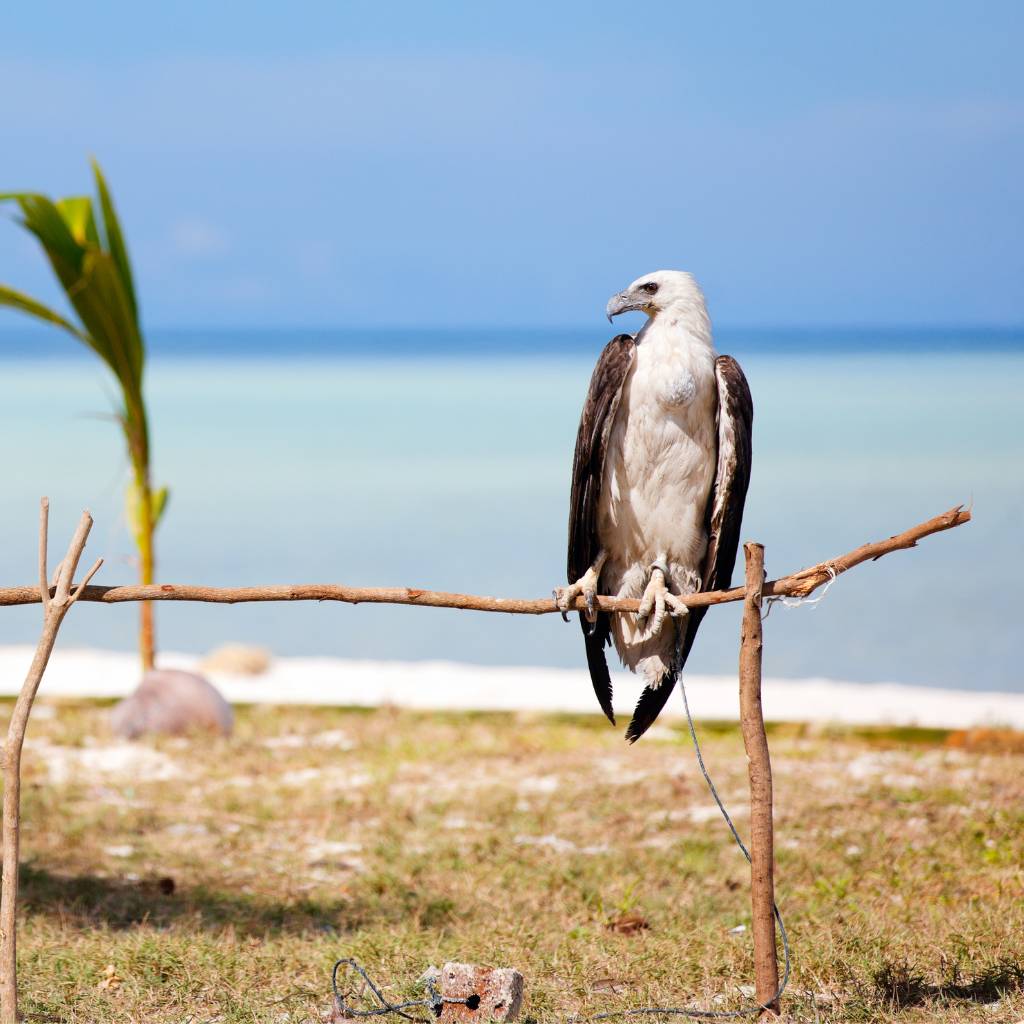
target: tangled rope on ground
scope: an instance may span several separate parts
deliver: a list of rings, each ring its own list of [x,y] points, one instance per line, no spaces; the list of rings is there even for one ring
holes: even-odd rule
[[[394,1014],[420,1024],[432,1024],[431,1019],[413,1016],[404,1011],[416,1007],[428,1008],[432,1012],[434,1020],[440,1016],[445,1003],[470,1006],[473,999],[478,997],[459,998],[443,996],[438,992],[432,978],[427,977],[425,984],[428,993],[426,998],[406,1001],[398,1004],[390,1003],[364,969],[354,958],[343,958],[336,962],[332,971],[332,986],[335,1008],[342,1018],[368,1018]],[[338,988],[338,971],[343,966],[352,969],[360,975],[379,1003],[378,1008],[367,1010],[357,1010],[348,1005]]]

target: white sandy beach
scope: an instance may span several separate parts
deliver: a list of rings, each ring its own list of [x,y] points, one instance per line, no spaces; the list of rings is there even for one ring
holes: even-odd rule
[[[417,709],[594,713],[596,706],[586,669],[491,667],[445,662],[394,662],[295,657],[275,658],[266,674],[253,677],[219,673],[206,673],[230,702],[354,706],[391,705]],[[908,725],[957,728],[980,726],[1024,728],[1024,694],[927,688],[890,683],[866,684],[819,679],[764,679],[763,705],[768,720],[825,723]],[[87,649],[67,649],[54,652],[40,691],[40,697],[108,698],[128,695],[139,680],[135,654]],[[691,708],[696,719],[730,720],[739,717],[735,678],[692,675],[685,680]],[[17,693],[33,653],[29,646],[0,647],[0,696]],[[621,672],[614,677],[617,711],[628,716],[641,689],[636,678]],[[200,657],[168,653],[160,657],[161,667],[196,669]],[[684,714],[680,698],[671,700],[665,717],[678,719]]]

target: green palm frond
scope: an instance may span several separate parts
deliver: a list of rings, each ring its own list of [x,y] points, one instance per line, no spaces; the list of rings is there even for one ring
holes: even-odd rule
[[[133,315],[137,318],[137,306],[132,272],[126,246],[110,193],[104,177],[97,161],[94,158],[91,162],[102,212],[107,249],[116,266]]]
[[[19,224],[37,239],[74,313],[74,319],[11,287],[0,285],[0,306],[14,309],[62,329],[93,350],[103,360],[121,387],[122,406],[119,415],[134,473],[128,501],[132,529],[140,550],[144,581],[152,574],[152,533],[168,500],[166,487],[155,491],[151,484],[148,416],[143,391],[145,348],[131,266],[126,243],[107,183],[96,160],[91,161],[97,195],[96,206],[90,196],[75,196],[54,200],[35,192],[0,193],[0,201],[14,204],[20,213]]]
[[[58,313],[36,300],[25,294],[0,284],[0,306],[11,308],[15,309],[62,328],[87,345],[91,344],[90,339],[72,323]]]

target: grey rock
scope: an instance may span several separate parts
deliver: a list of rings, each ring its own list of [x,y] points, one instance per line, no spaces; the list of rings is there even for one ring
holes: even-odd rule
[[[212,731],[228,736],[233,728],[234,718],[232,709],[216,689],[202,676],[192,672],[165,669],[147,671],[134,693],[113,708],[110,715],[110,727],[119,736],[132,739],[148,734],[178,735],[196,731]]]

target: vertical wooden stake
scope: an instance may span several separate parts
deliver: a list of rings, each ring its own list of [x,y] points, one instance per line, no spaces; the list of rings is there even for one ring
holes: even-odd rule
[[[746,567],[739,667],[740,722],[748,763],[751,809],[751,891],[756,1000],[771,1009],[763,1012],[762,1018],[780,1013],[776,996],[779,981],[775,934],[773,859],[773,800],[771,766],[761,701],[762,657],[762,592],[764,577],[764,548],[758,543],[745,543],[744,548]]]
[[[66,554],[54,573],[51,596],[47,570],[48,498],[42,498],[40,506],[39,558],[39,585],[44,614],[43,628],[36,651],[11,715],[6,742],[1,756],[3,783],[2,857],[2,877],[0,881],[0,1023],[18,1024],[18,1002],[16,939],[20,834],[20,796],[22,748],[33,703],[64,617],[103,563],[101,559],[95,563],[78,586],[74,586],[73,580],[93,522],[89,513],[84,511]]]

